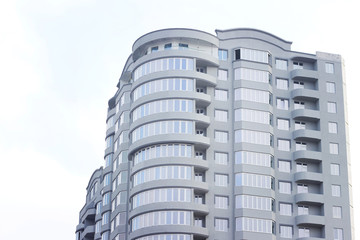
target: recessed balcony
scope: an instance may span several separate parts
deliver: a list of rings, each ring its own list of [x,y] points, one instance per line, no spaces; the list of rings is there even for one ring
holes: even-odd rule
[[[309,121],[316,121],[320,119],[320,113],[318,110],[304,109],[296,109],[291,112],[291,115],[293,119]]]
[[[323,176],[321,173],[309,172],[298,172],[294,174],[294,178],[295,182],[310,183],[322,183],[323,181]]]
[[[318,72],[313,70],[303,69],[295,69],[291,71],[290,75],[292,79],[299,80],[315,81],[318,80],[319,76],[318,77]]]
[[[319,227],[320,226],[324,226],[325,224],[325,218],[324,216],[314,215],[300,215],[295,217],[295,221],[296,225],[301,226],[315,226]]]
[[[320,205],[324,204],[324,195],[322,194],[304,193],[299,193],[295,195],[295,202],[298,204],[307,204]]]
[[[313,151],[304,150],[301,150],[293,152],[293,159],[296,161],[300,160],[306,162],[321,162],[322,160],[322,154],[321,152]]]
[[[293,139],[301,141],[315,141],[317,142],[321,140],[321,133],[320,131],[304,129],[300,129],[293,131]]]
[[[291,91],[291,97],[296,100],[306,100],[315,101],[319,99],[319,91],[315,90],[299,88]]]

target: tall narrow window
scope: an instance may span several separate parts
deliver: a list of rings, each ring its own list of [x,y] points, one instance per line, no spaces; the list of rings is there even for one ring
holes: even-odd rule
[[[333,82],[327,82],[326,85],[326,91],[329,93],[335,93],[335,83]]]
[[[325,63],[325,72],[327,73],[334,74],[334,64],[332,63]]]
[[[288,80],[286,79],[276,79],[276,85],[277,89],[288,90],[288,87],[289,83],[288,85]]]
[[[339,145],[336,143],[329,143],[329,150],[330,154],[334,154],[335,155],[339,154]]]
[[[332,195],[332,196],[336,197],[340,197],[341,195],[341,189],[340,185],[331,185]]]
[[[276,69],[283,70],[287,70],[287,60],[277,59],[275,60],[276,64]]]
[[[337,134],[337,123],[335,122],[329,122],[328,125],[328,129],[329,133],[332,133]]]
[[[277,101],[277,108],[283,110],[288,110],[289,106],[289,100],[287,99],[278,98]]]
[[[331,175],[339,176],[340,174],[340,165],[338,164],[330,164]]]
[[[228,78],[228,71],[226,70],[219,69],[218,72],[218,79],[221,80],[226,81]]]
[[[327,105],[328,113],[336,113],[337,112],[336,103],[334,102],[328,102]]]
[[[339,206],[333,206],[332,211],[333,209],[333,218],[337,218],[341,219],[342,217],[342,208]]]
[[[338,228],[334,228],[333,232],[334,234],[334,240],[344,240],[343,233],[343,229]]]
[[[218,52],[218,56],[219,60],[226,61],[228,57],[228,51],[223,49],[219,49]]]

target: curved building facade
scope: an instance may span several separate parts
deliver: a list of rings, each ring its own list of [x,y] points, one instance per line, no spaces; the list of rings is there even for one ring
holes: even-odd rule
[[[291,51],[291,43],[266,32],[253,29],[216,30],[216,35],[192,29],[165,29],[149,33],[136,40],[117,85],[119,91],[109,100],[104,167],[95,171],[88,185],[86,203],[80,214],[79,224],[76,229],[77,240],[157,240],[296,239],[306,240],[325,239],[352,239],[352,220],[351,183],[349,179],[350,163],[348,159],[346,109],[344,92],[343,61],[339,55],[317,52],[316,55]]]

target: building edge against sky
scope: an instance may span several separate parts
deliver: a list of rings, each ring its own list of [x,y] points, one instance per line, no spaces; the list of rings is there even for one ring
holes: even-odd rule
[[[316,55],[291,51],[291,43],[273,35],[256,29],[245,29],[216,30],[216,36],[202,31],[178,28],[158,30],[144,35],[136,39],[117,86],[119,91],[109,100],[104,166],[94,172],[87,187],[86,202],[80,213],[76,234],[77,239],[128,240],[279,239],[353,239],[353,227],[349,149],[348,144],[346,103],[343,61],[339,55],[317,52]]]

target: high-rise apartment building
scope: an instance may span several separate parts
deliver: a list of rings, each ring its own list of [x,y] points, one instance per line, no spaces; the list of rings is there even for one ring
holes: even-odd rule
[[[191,240],[290,239],[313,240],[323,239],[346,240],[352,239],[352,212],[350,170],[348,147],[343,61],[339,55],[317,52],[316,55],[292,51],[291,43],[266,32],[253,29],[217,30],[215,35],[193,29],[166,29],[149,33],[136,40],[117,85],[118,90],[109,101],[108,108],[104,166],[94,172],[87,187],[86,204],[80,212],[79,224],[76,229],[76,235],[78,240]]]

